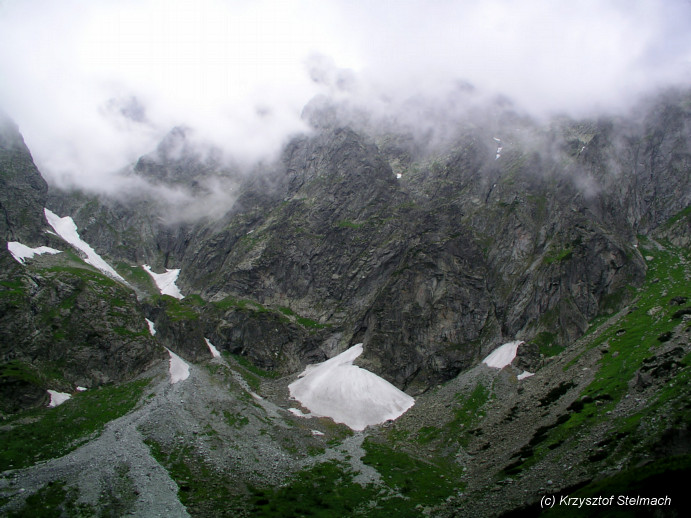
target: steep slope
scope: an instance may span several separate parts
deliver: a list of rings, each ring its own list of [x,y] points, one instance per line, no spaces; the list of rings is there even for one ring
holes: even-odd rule
[[[34,245],[41,239],[44,223],[41,212],[48,190],[47,184],[34,164],[30,153],[15,123],[0,110],[0,243],[5,250],[7,241],[19,241],[29,245]]]
[[[13,413],[24,408],[46,403],[49,399],[47,389],[73,394],[78,386],[87,388],[130,379],[151,365],[164,351],[150,339],[140,306],[134,293],[121,277],[115,280],[86,264],[78,255],[80,248],[71,249],[70,244],[84,245],[72,231],[69,244],[54,233],[45,218],[44,208],[47,196],[47,186],[41,177],[15,125],[3,119],[0,146],[0,177],[3,181],[2,208],[5,214],[0,253],[0,413]],[[90,248],[90,257],[85,258],[100,268],[112,268]],[[17,257],[16,250],[50,250],[50,254]]]

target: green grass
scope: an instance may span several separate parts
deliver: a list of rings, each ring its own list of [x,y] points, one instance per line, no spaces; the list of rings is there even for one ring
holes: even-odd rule
[[[613,433],[629,434],[635,432],[644,417],[650,417],[663,406],[667,404],[667,421],[659,426],[691,418],[691,412],[683,403],[691,385],[690,358],[685,358],[674,380],[663,388],[654,401],[650,401],[644,410],[633,416],[613,421],[607,414],[629,391],[629,383],[646,360],[654,356],[662,345],[659,336],[673,336],[674,328],[681,322],[673,316],[680,306],[669,303],[673,297],[687,296],[691,272],[688,265],[691,258],[689,251],[680,249],[658,250],[654,247],[646,248],[643,238],[641,245],[643,255],[652,256],[644,285],[638,291],[638,298],[634,307],[612,327],[604,331],[588,345],[590,349],[607,345],[606,352],[602,355],[595,378],[581,394],[565,418],[536,441],[533,453],[538,457],[544,454],[550,447],[565,441],[582,430],[604,422],[612,422]],[[686,265],[681,262],[678,253],[686,256]],[[565,369],[573,368],[575,359]]]
[[[682,512],[677,513],[673,510],[688,509],[687,496],[683,492],[680,480],[687,480],[691,474],[691,455],[684,455],[655,461],[645,466],[623,471],[613,476],[591,482],[585,486],[569,493],[570,497],[584,498],[609,497],[614,494],[613,505],[590,507],[584,515],[583,509],[557,505],[540,515],[547,517],[581,517],[585,515],[597,517],[630,517],[633,509],[637,516],[653,516],[656,510],[665,510],[664,516],[683,516]],[[663,498],[670,494],[671,505],[663,507],[638,506],[632,507],[617,505],[619,496],[658,498]]]
[[[17,360],[13,360],[0,366],[0,379],[14,379],[27,382],[33,385],[42,386],[46,381],[46,375],[30,364]]]
[[[363,487],[353,481],[353,476],[342,463],[330,461],[300,472],[287,486],[278,488],[252,488],[252,506],[251,515],[261,517],[290,517],[307,516],[328,518],[340,516],[354,516],[363,515],[369,500],[375,498],[377,493],[373,486]],[[368,512],[366,516],[377,516],[377,514]]]
[[[115,270],[125,278],[130,283],[143,289],[148,293],[152,295],[159,294],[159,291],[154,281],[147,271],[140,266],[132,266],[126,263],[120,262],[114,265]]]
[[[7,420],[0,432],[0,470],[15,469],[29,466],[41,461],[64,455],[73,450],[88,439],[94,433],[100,433],[106,423],[125,414],[134,408],[149,380],[142,380],[115,386],[106,386],[76,394],[70,400],[55,408],[43,408],[26,411]]]
[[[296,320],[300,325],[306,328],[319,329],[327,327],[327,324],[322,324],[308,318],[302,317],[297,317]]]
[[[474,423],[484,416],[482,409],[484,405],[488,402],[490,395],[490,390],[480,383],[478,383],[470,394],[466,397],[457,394],[456,398],[461,404],[454,409],[454,417],[445,427],[447,437],[452,437],[460,433],[459,441],[462,446],[467,446],[470,440],[468,433]]]
[[[233,369],[238,372],[248,384],[251,390],[258,392],[260,389],[262,379],[274,379],[280,376],[279,372],[271,371],[267,371],[256,366],[246,357],[241,355],[233,354],[224,351],[222,354],[227,357],[229,356],[235,361],[236,367]]]
[[[90,269],[72,266],[55,266],[42,270],[43,272],[66,273],[71,274],[85,281],[105,287],[110,287],[119,286],[119,284],[114,280],[96,271]]]
[[[244,490],[244,485],[231,480],[230,476],[213,470],[195,451],[194,446],[186,443],[179,443],[172,449],[150,437],[144,440],[153,456],[168,472],[178,487],[178,497],[181,503],[185,506],[192,516],[236,517],[244,515],[245,505],[240,499]]]
[[[281,306],[277,308],[282,314],[289,317],[293,317],[297,323],[306,328],[311,329],[319,329],[323,328],[328,327],[326,324],[322,324],[318,322],[308,318],[299,316],[290,308]]]
[[[463,469],[451,459],[439,456],[430,457],[426,455],[419,458],[400,449],[395,449],[386,444],[367,438],[362,445],[367,454],[361,459],[364,463],[373,467],[380,473],[384,482],[397,496],[391,501],[378,503],[385,509],[389,509],[398,516],[420,516],[417,505],[428,506],[436,504],[463,488],[458,481]]]
[[[187,298],[180,300],[174,297],[167,295],[159,295],[154,298],[154,301],[163,305],[166,313],[169,318],[174,321],[189,320],[196,320],[199,318],[199,314],[196,309],[196,305],[194,301],[188,302],[186,300]]]
[[[235,354],[231,354],[232,358],[242,367],[248,371],[260,377],[265,378],[274,379],[280,376],[276,371],[268,371],[260,368],[254,365],[247,357]]]
[[[257,302],[244,299],[237,299],[233,297],[227,297],[219,301],[211,303],[219,310],[226,311],[230,309],[249,310],[264,312],[269,311],[266,307]]]
[[[230,427],[239,429],[249,424],[249,418],[243,415],[231,413],[231,412],[224,410],[223,414],[226,420],[226,422]]]
[[[26,293],[23,282],[20,280],[16,280],[14,281],[0,281],[0,297],[12,299],[21,298],[25,297]]]
[[[570,248],[566,248],[561,250],[554,250],[547,253],[543,258],[543,262],[548,265],[555,263],[564,262],[571,259],[573,255],[573,250]]]
[[[537,334],[532,340],[532,342],[538,345],[540,353],[547,357],[555,356],[564,350],[564,348],[556,342],[556,334],[545,331]]]
[[[363,227],[367,223],[356,223],[349,220],[342,220],[338,222],[337,222],[336,226],[340,228],[357,229],[359,229]]]
[[[73,517],[93,517],[98,516],[95,509],[87,504],[81,503],[77,503],[78,495],[76,488],[67,488],[64,481],[51,481],[36,492],[36,493],[27,497],[23,506],[20,510],[8,513],[7,518],[51,518],[64,516]]]

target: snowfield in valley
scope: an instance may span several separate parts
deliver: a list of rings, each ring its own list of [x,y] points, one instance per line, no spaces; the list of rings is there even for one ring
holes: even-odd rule
[[[382,378],[353,364],[354,360],[363,353],[363,344],[357,344],[344,352],[322,363],[308,366],[300,375],[298,380],[289,385],[289,390],[292,397],[298,401],[311,412],[310,416],[329,417],[336,422],[345,424],[353,430],[360,431],[371,425],[379,424],[399,417],[414,405],[415,400]]]
[[[160,274],[153,272],[149,265],[142,265],[142,267],[153,279],[162,295],[168,295],[182,300],[184,297],[175,283],[181,270],[179,269],[166,269],[166,273]]]

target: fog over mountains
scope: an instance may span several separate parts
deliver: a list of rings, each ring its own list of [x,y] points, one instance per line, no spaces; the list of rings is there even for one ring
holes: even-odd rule
[[[691,8],[687,1],[589,2],[568,5],[540,0],[515,3],[504,0],[481,2],[384,2],[374,6],[369,2],[188,1],[96,2],[3,1],[1,8],[0,101],[29,140],[40,168],[52,182],[78,185],[101,192],[110,188],[110,175],[149,151],[174,125],[193,128],[197,140],[217,145],[229,159],[251,162],[276,155],[288,137],[307,129],[300,116],[304,106],[318,94],[338,99],[378,120],[391,118],[430,130],[451,112],[460,116],[481,101],[502,96],[514,103],[518,112],[541,116],[563,113],[577,117],[617,112],[642,96],[664,86],[688,84],[691,71],[689,21]],[[464,100],[448,99],[470,84],[476,90]]]

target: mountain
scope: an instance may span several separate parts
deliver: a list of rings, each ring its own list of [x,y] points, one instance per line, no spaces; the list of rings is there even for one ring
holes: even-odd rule
[[[321,509],[325,515],[473,516],[536,515],[542,495],[665,495],[671,480],[688,473],[689,278],[691,231],[691,93],[669,92],[639,105],[631,115],[584,121],[563,117],[544,122],[517,114],[509,103],[495,105],[480,118],[442,120],[443,138],[406,126],[355,117],[322,99],[305,109],[313,131],[289,140],[278,159],[249,168],[223,160],[223,151],[198,145],[188,128],[176,128],[152,151],[119,175],[138,189],[109,196],[47,188],[15,124],[3,118],[0,148],[3,208],[0,407],[5,421],[1,504],[4,512],[31,511],[35,499],[51,497],[67,516],[78,512],[193,515],[302,515]],[[308,364],[323,362],[362,342],[356,364],[416,398],[413,406],[398,419],[355,431],[324,416],[306,419],[287,389]],[[66,430],[33,453],[27,444],[60,422]],[[508,365],[490,366],[481,361],[504,343]],[[73,396],[58,408],[45,408],[49,389]],[[675,492],[673,506],[655,511],[673,517],[686,505]],[[162,274],[180,290],[161,295]],[[77,236],[67,242],[60,230],[75,224]],[[190,377],[168,379],[174,363]],[[348,399],[347,386],[327,389]],[[34,250],[33,257],[17,256],[16,250]]]

